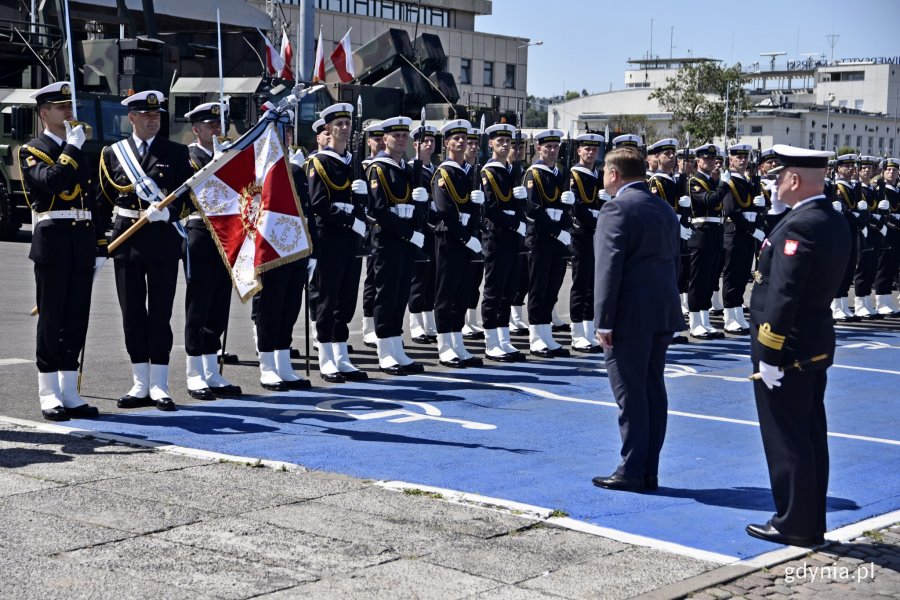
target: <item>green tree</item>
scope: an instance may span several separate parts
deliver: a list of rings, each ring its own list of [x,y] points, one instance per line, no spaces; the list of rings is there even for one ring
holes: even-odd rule
[[[655,142],[658,138],[658,131],[656,125],[645,115],[620,114],[614,116],[609,120],[609,124],[611,135],[630,134],[643,135],[645,143],[649,144]]]
[[[565,93],[564,100],[566,101],[574,99],[580,97],[579,93],[575,91],[568,91]]]
[[[524,116],[526,125],[530,128],[538,127],[543,128],[547,126],[548,118],[548,103],[546,98],[538,98],[530,94],[527,98],[526,113]]]
[[[855,148],[848,146],[842,146],[837,149],[836,156],[840,156],[846,154],[855,154],[858,152]]]
[[[667,78],[666,85],[653,91],[648,98],[657,100],[663,109],[672,113],[672,128],[682,140],[687,132],[691,135],[692,146],[722,135],[725,128],[726,107],[728,114],[728,139],[736,138],[735,117],[736,112],[744,113],[750,109],[750,100],[742,86],[750,79],[743,74],[740,63],[727,68],[711,61],[684,65],[674,77]]]

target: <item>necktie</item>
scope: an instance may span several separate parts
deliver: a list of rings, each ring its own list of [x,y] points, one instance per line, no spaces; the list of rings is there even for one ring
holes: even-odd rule
[[[140,154],[140,158],[142,158],[146,155],[147,149],[147,143],[146,141],[142,141],[139,150]]]

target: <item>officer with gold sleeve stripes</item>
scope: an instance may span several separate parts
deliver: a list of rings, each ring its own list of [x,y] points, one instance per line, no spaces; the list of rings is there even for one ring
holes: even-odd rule
[[[95,418],[98,414],[97,408],[87,404],[77,392],[78,357],[85,340],[89,316],[93,274],[106,261],[106,243],[102,229],[94,222],[100,220],[90,193],[90,169],[81,148],[86,138],[83,125],[72,126],[72,99],[69,81],[60,81],[45,87],[32,94],[44,131],[19,149],[19,159],[26,200],[33,213],[33,232],[29,257],[34,263],[38,316],[36,344],[40,406],[44,419],[62,422],[71,418]]]

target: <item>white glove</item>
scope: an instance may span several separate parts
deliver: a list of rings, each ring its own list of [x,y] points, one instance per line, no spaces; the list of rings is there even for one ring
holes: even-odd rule
[[[858,211],[864,211],[868,210],[868,206],[866,202],[867,201],[862,200],[860,201],[859,201],[856,207]]]
[[[423,248],[425,239],[423,234],[419,231],[415,231],[410,238],[410,243],[411,243],[419,248]]]
[[[569,246],[571,242],[571,236],[568,231],[562,230],[556,237],[557,240],[561,242],[565,246]]]
[[[168,208],[164,208],[161,210],[158,208],[159,202],[155,202],[150,204],[145,214],[149,222],[168,221],[169,217],[169,212]]]
[[[732,181],[732,177],[730,171],[726,169],[722,169],[720,173],[720,181],[727,184],[731,182]]]
[[[520,236],[525,237],[526,233],[526,225],[524,222],[520,222],[516,230],[516,231]]]
[[[573,205],[575,202],[575,196],[573,192],[569,191],[565,191],[561,193],[560,201],[564,204],[569,205]]]
[[[749,211],[742,211],[742,215],[743,217],[746,221],[755,222],[757,214],[757,213]]]
[[[301,167],[304,165],[306,159],[302,149],[298,147],[294,153],[291,156],[290,160],[291,164]]]
[[[784,377],[784,372],[779,367],[767,364],[767,363],[760,361],[759,366],[759,371],[763,382],[770,391],[775,387],[779,387],[782,385],[780,380]]]
[[[890,204],[888,200],[881,200],[878,204],[877,208],[882,211],[886,210],[890,210]]]
[[[561,218],[562,212],[560,209],[546,208],[545,210],[550,218],[554,221],[559,221]]]
[[[312,281],[313,276],[316,268],[317,263],[317,259],[311,257],[308,262],[307,273],[308,281]]]
[[[887,235],[887,226],[885,225],[886,226],[882,226],[879,231],[880,233],[883,237]]]
[[[86,140],[86,136],[83,125],[79,125],[73,128],[70,122],[66,121],[65,123],[66,143],[81,149],[83,144]]]
[[[512,191],[514,198],[520,200],[527,198],[527,189],[523,186],[515,186]]]
[[[752,232],[752,236],[758,240],[758,241],[763,242],[765,238],[765,234],[763,230],[759,229],[755,229],[753,233]]]
[[[693,230],[684,226],[680,226],[680,238],[686,241],[691,238],[693,234]]]
[[[107,257],[101,257],[99,256],[95,258],[94,274],[95,278],[100,271],[104,265],[108,261]]]
[[[357,179],[352,182],[351,187],[352,193],[360,195],[368,195],[368,188],[367,184],[365,180]]]
[[[684,195],[679,198],[678,202],[678,206],[683,208],[687,208],[691,207],[691,200],[689,196]]]
[[[418,187],[412,190],[412,200],[416,202],[423,202],[428,201],[428,193],[426,189],[422,187]]]
[[[592,217],[594,220],[598,219],[600,212],[599,210],[591,209],[589,209],[590,212]]]
[[[835,201],[831,203],[835,211],[841,212],[842,210],[842,206],[840,202],[839,201]]]
[[[753,205],[757,207],[765,207],[765,198],[761,195],[757,196],[753,199]]]
[[[473,204],[479,205],[483,204],[485,199],[483,191],[479,190],[474,190],[470,192],[470,199]]]
[[[598,194],[598,198],[604,202],[612,200],[612,196],[604,189],[601,189]]]
[[[476,253],[480,253],[482,249],[482,245],[478,239],[474,237],[470,237],[468,241],[464,245],[471,250]]]
[[[359,219],[354,218],[352,226],[352,230],[358,234],[359,236],[364,237],[366,233],[366,228],[364,223]]]

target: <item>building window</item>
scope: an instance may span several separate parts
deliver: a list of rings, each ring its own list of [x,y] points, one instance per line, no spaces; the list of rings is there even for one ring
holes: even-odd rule
[[[464,58],[461,59],[460,76],[460,84],[471,84],[471,59]]]
[[[357,15],[365,16],[369,16],[369,0],[353,0],[353,13]]]
[[[844,145],[850,147],[851,137],[850,135],[845,135],[844,141]]]
[[[834,82],[841,81],[864,81],[864,71],[848,71],[846,72],[834,72],[827,74],[823,77],[823,81],[828,81],[827,77],[830,75],[830,81]]]
[[[387,19],[410,23],[419,23],[436,27],[450,27],[451,19],[451,11],[443,8],[421,7],[418,3],[389,0],[317,0],[316,6],[321,10]],[[281,0],[286,3],[297,4],[297,0]]]
[[[872,151],[873,143],[874,139],[873,136],[868,136],[868,145],[869,153],[873,152]]]
[[[884,137],[879,137],[879,143],[878,150],[880,154],[883,151],[884,147]]]
[[[756,134],[762,134],[763,130],[763,126],[761,125],[752,125],[751,128],[750,133],[751,135]]]
[[[857,136],[856,139],[856,146],[857,148],[861,148],[862,146],[862,136]]]
[[[894,150],[894,138],[890,138],[889,141],[889,153],[892,154],[893,154]]]
[[[506,64],[505,69],[504,88],[513,89],[515,88],[515,74],[516,66],[513,64]]]
[[[839,145],[839,135],[837,134],[833,134],[833,145],[832,145],[834,149],[837,149]]]
[[[810,149],[814,149],[815,143],[815,134],[814,132],[809,134],[809,138],[808,147]]]
[[[822,133],[821,136],[821,145],[820,150],[825,150],[826,148],[826,135],[828,134]]]
[[[484,61],[483,80],[483,86],[488,87],[493,87],[494,83],[494,63],[492,62]]]
[[[854,102],[854,108],[857,110],[862,111],[864,106],[864,100],[862,99],[856,99]]]

